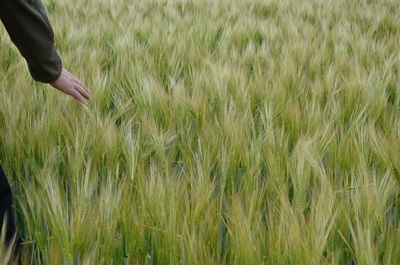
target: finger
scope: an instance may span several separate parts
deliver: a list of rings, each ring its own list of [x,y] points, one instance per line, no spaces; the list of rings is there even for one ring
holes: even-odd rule
[[[74,81],[77,82],[75,83],[81,86],[86,92],[90,94],[91,93],[90,90],[85,87],[85,85],[78,79],[76,77]]]
[[[90,94],[91,94],[91,92],[88,88],[87,89],[85,85],[82,85],[85,90]]]
[[[73,80],[74,78],[74,82],[75,82],[81,85],[82,86],[84,86],[82,82],[81,83],[81,79],[80,81],[77,77],[74,76]]]
[[[64,74],[70,79],[73,79],[74,76],[67,70],[65,69],[63,69]]]
[[[77,90],[73,89],[72,88],[69,92],[69,96],[70,95],[74,98],[79,102],[82,104],[87,106],[87,104],[83,97],[82,96]]]
[[[63,71],[69,78],[73,83],[78,84],[86,90],[86,92],[90,94],[91,92],[90,90],[86,88],[84,84],[74,75],[67,70],[68,69],[63,68]]]
[[[75,86],[76,91],[77,89],[79,93],[85,97],[85,98],[90,99],[90,95],[82,86],[78,85]]]
[[[67,70],[68,69],[63,68],[63,72],[64,72],[69,76],[73,75]]]
[[[68,76],[68,78],[72,81],[76,81],[77,79],[74,75],[67,70],[65,69],[66,76]]]

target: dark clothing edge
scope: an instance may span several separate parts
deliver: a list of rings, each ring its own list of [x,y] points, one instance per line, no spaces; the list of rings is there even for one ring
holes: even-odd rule
[[[61,74],[62,68],[62,61],[54,46],[54,33],[43,6],[40,0],[0,0],[0,18],[6,29],[11,39],[21,54],[26,60],[30,74],[34,80],[45,83],[50,83],[58,79]]]

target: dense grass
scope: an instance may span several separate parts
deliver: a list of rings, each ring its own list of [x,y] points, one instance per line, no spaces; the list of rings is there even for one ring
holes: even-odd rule
[[[88,111],[53,88],[31,81],[25,65],[2,28],[0,35],[0,159],[15,192],[18,225],[25,241],[23,252],[27,264],[71,265],[76,264],[208,264],[360,264],[400,264],[400,146],[400,2],[396,0],[293,0],[147,1],[131,0],[46,0],[45,4],[56,35],[57,46],[67,68],[83,80],[93,94]]]

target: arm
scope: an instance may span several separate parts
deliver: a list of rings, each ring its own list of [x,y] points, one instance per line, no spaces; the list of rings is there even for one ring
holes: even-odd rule
[[[0,17],[11,39],[27,62],[30,73],[33,79],[40,82],[49,83],[54,81],[61,75],[62,67],[62,62],[54,46],[54,34],[43,7],[39,0],[1,0],[0,9]]]
[[[34,80],[45,83],[49,83],[57,89],[72,96],[84,105],[86,103],[83,97],[90,99],[89,95],[90,91],[74,76],[62,67],[62,61],[54,46],[54,33],[46,14],[43,6],[40,0],[0,0],[0,18],[6,29],[11,39],[27,62],[30,73]]]

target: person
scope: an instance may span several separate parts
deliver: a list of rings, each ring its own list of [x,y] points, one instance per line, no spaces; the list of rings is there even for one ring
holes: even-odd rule
[[[54,33],[41,0],[0,0],[0,18],[10,38],[26,61],[31,77],[36,81],[49,84],[53,87],[66,94],[71,96],[83,105],[87,105],[86,99],[90,99],[90,92],[80,80],[64,68],[62,61],[54,45]],[[17,239],[14,246],[18,254],[21,240],[16,231],[15,220],[12,209],[12,191],[3,170],[0,165],[0,232],[2,231],[3,223],[6,231],[6,244],[11,245],[12,240],[16,235]]]

